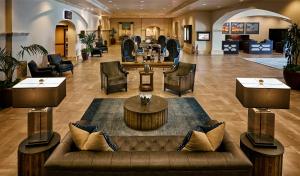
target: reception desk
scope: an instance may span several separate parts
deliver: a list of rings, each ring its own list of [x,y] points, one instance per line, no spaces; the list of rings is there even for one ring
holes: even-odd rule
[[[239,54],[239,41],[222,41],[222,49],[224,52],[224,54]]]
[[[273,41],[269,40],[267,40],[259,43],[256,41],[249,41],[245,43],[244,52],[251,54],[272,54],[273,50]]]

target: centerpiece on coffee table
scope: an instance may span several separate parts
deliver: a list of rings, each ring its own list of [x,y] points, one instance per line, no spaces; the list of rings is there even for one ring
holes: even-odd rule
[[[168,102],[167,100],[163,98],[158,96],[152,95],[148,93],[148,94],[139,95],[126,99],[124,103],[124,120],[127,126],[133,129],[138,130],[153,130],[158,128],[162,126],[167,122],[168,116]]]

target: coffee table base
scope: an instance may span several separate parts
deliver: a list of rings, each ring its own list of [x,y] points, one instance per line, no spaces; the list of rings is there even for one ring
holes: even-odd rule
[[[133,129],[138,130],[153,130],[158,128],[162,126],[167,122],[168,114],[168,109],[165,109],[159,112],[149,114],[133,112],[125,108],[124,109],[124,120],[127,126]]]

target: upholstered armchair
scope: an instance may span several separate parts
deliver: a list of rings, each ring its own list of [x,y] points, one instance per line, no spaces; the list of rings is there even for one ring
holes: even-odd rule
[[[194,81],[196,69],[196,64],[185,63],[183,62],[179,62],[172,70],[164,72],[164,91],[167,89],[169,89],[175,92],[180,96],[185,92],[189,90],[191,90],[193,93],[194,87]]]
[[[135,42],[137,46],[136,51],[136,53],[140,54],[144,53],[144,49],[140,46],[141,44],[141,37],[139,36],[135,36],[134,38],[134,42]]]
[[[127,90],[127,78],[128,72],[124,71],[119,61],[114,61],[112,62],[106,62],[100,63],[101,84],[101,89],[105,89],[107,94],[111,93],[111,92],[123,89],[125,89],[126,92]]]
[[[161,47],[161,53],[164,53],[166,50],[166,44],[167,38],[164,36],[162,35],[158,37],[158,43]]]
[[[69,60],[63,60],[61,56],[58,54],[50,54],[52,55],[48,55],[48,61],[50,65],[54,65],[55,67],[55,69],[59,74],[61,76],[63,72],[70,71],[71,71],[73,75],[73,65],[71,61]]]
[[[108,52],[108,49],[107,44],[103,44],[103,41],[98,41],[100,42],[96,42],[96,48],[98,48],[103,52]]]
[[[35,78],[36,77],[54,77],[55,75],[55,73],[54,73],[52,68],[51,67],[39,68],[38,67],[35,61],[31,60],[28,64],[29,69],[31,74],[31,77]]]
[[[166,46],[169,53],[169,55],[163,59],[165,60],[163,61],[170,62],[174,62],[174,64],[178,64],[179,60],[180,48],[179,43],[178,41],[174,39],[170,39],[169,41],[168,39],[167,45],[168,46]]]
[[[133,54],[135,48],[135,44],[133,40],[131,39],[126,39],[124,40],[123,41],[121,46],[122,60],[124,62],[134,62],[135,60],[135,56]]]

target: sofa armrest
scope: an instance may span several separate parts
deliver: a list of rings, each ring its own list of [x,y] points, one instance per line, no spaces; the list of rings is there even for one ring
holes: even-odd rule
[[[69,60],[64,60],[63,59],[62,64],[72,64],[73,66],[73,63]]]
[[[70,132],[69,134],[68,132],[67,134],[63,139],[56,149],[53,152],[47,160],[44,166],[47,168],[59,167],[68,166],[73,163],[70,163],[70,159],[67,155],[67,153],[72,152],[72,145],[73,143]]]

